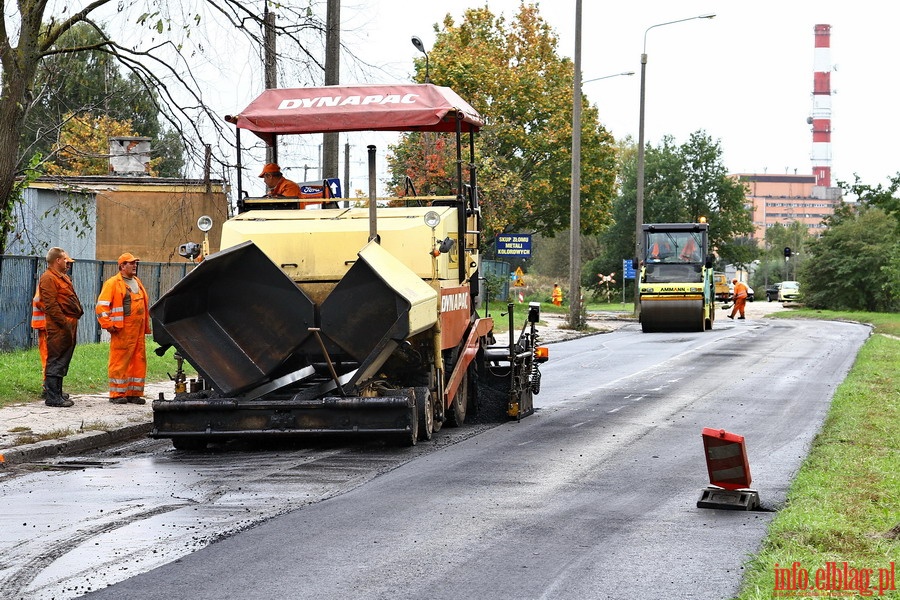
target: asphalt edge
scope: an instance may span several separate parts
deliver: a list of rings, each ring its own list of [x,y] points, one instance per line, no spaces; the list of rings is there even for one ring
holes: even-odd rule
[[[119,427],[108,431],[88,431],[63,438],[43,441],[10,448],[0,452],[0,467],[44,460],[50,458],[86,452],[110,445],[127,441],[149,434],[152,428],[152,423],[141,423]]]

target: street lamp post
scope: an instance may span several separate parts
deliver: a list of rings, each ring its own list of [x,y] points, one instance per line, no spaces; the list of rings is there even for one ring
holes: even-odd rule
[[[639,115],[638,152],[637,177],[635,244],[635,285],[634,308],[635,317],[640,315],[639,295],[640,291],[640,264],[643,255],[642,248],[642,233],[644,194],[645,149],[644,134],[645,112],[645,84],[647,57],[646,49],[647,35],[651,29],[672,24],[699,19],[713,19],[716,14],[706,14],[652,25],[645,30],[641,58],[640,104]]]
[[[429,64],[429,58],[428,54],[425,49],[422,40],[417,36],[412,36],[411,41],[414,47],[418,50],[425,55],[426,61],[426,66],[425,83],[430,83]]]
[[[572,150],[570,193],[570,253],[569,276],[570,299],[569,326],[579,331],[583,325],[581,317],[582,313],[580,285],[580,229],[581,141],[582,98],[581,89],[581,39],[582,17],[582,0],[576,0],[575,21],[575,41],[573,83]]]
[[[633,75],[635,72],[623,72],[599,77],[581,82],[581,34],[582,12],[581,0],[576,0],[576,40],[574,60],[573,95],[573,125],[570,203],[570,242],[569,265],[569,293],[570,299],[569,326],[575,329],[583,328],[580,281],[581,270],[580,215],[581,159],[582,84],[614,77]]]

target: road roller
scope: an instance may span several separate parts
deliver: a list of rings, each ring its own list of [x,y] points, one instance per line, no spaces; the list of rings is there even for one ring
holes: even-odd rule
[[[715,291],[713,272],[714,257],[709,253],[708,240],[708,222],[693,223],[666,223],[644,224],[642,228],[644,255],[641,265],[640,278],[640,320],[643,332],[702,331],[713,328]]]

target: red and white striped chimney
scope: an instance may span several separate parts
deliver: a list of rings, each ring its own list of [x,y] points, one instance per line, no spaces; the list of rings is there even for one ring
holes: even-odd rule
[[[812,126],[813,140],[811,157],[814,174],[816,178],[816,185],[831,187],[831,93],[830,74],[832,67],[830,52],[830,34],[831,26],[826,24],[817,24],[814,28],[815,39],[814,62],[814,84],[812,113],[808,121]]]

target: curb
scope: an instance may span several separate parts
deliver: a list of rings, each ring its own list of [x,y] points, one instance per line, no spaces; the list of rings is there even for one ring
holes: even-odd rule
[[[8,449],[0,452],[0,466],[19,464],[38,461],[54,457],[86,452],[117,443],[128,441],[149,434],[152,428],[152,423],[142,423],[133,425],[128,425],[108,431],[90,431],[56,440],[47,440]]]

